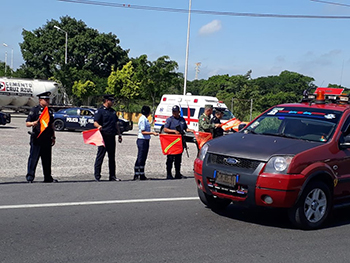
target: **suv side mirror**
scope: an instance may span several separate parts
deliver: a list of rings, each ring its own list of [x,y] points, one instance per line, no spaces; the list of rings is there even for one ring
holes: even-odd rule
[[[247,124],[245,123],[241,123],[243,124],[239,124],[238,129],[239,131],[245,127],[246,127]]]
[[[340,139],[339,143],[340,149],[346,149],[350,148],[350,135],[346,135],[348,136],[342,136]]]

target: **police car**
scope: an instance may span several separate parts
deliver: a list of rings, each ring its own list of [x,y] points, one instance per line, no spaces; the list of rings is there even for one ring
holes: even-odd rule
[[[299,103],[276,105],[263,113],[238,132],[209,141],[202,147],[194,164],[194,175],[200,199],[207,207],[214,209],[224,209],[232,202],[252,207],[256,206],[274,208],[286,208],[291,222],[300,229],[313,229],[320,228],[329,217],[332,209],[350,204],[350,112],[349,97],[336,90],[326,88],[322,89],[318,88],[317,95],[305,92],[303,100]],[[339,95],[331,95],[337,92]]]
[[[66,129],[69,130],[85,130],[94,129],[94,117],[95,109],[90,108],[78,107],[73,107],[75,108],[62,109],[53,114],[54,118],[53,126],[56,131],[62,131]],[[133,129],[133,122],[120,118],[118,123],[120,128],[121,133],[126,132]]]

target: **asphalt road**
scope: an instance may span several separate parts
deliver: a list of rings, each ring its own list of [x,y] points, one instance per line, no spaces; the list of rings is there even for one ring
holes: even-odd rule
[[[170,181],[164,180],[109,182],[66,182],[55,184],[35,184],[13,183],[0,185],[0,229],[1,233],[0,244],[0,262],[90,262],[94,263],[105,262],[254,262],[349,262],[350,253],[349,246],[350,220],[348,210],[338,211],[330,226],[316,231],[303,231],[295,229],[290,225],[283,210],[249,210],[231,205],[225,212],[214,212],[204,207],[196,197],[196,187],[192,179]]]
[[[77,132],[63,132],[57,134],[58,142],[54,154],[55,177],[60,179],[60,183],[48,184],[40,183],[42,176],[38,171],[37,183],[31,184],[25,183],[23,175],[29,150],[24,119],[14,118],[11,126],[0,127],[0,155],[2,163],[0,189],[0,262],[97,262],[241,262],[349,262],[350,254],[349,248],[350,222],[349,209],[338,210],[327,227],[314,231],[304,231],[293,228],[288,221],[284,210],[273,210],[247,209],[232,205],[222,212],[215,212],[208,209],[198,200],[194,178],[182,180],[164,180],[165,157],[161,155],[157,138],[152,138],[151,144],[152,160],[148,161],[148,176],[154,180],[146,181],[131,181],[132,167],[134,161],[135,135],[124,135],[124,141],[117,149],[128,149],[124,159],[119,159],[124,165],[118,165],[118,173],[124,181],[118,182],[93,182],[92,177],[92,161],[86,157],[94,159],[97,150],[92,146],[82,144],[81,134]],[[184,157],[186,175],[191,176],[190,160]],[[71,162],[69,167],[63,164]]]

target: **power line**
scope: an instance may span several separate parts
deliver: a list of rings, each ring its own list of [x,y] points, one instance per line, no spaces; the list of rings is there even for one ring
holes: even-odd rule
[[[350,19],[350,16],[336,16],[314,15],[295,15],[271,14],[251,13],[229,12],[218,11],[196,10],[191,10],[192,13],[203,14],[219,15],[226,16],[252,17],[278,18],[304,19]],[[112,3],[100,1],[84,0],[58,0],[58,1],[74,3],[95,5],[104,6],[114,7],[119,8],[126,8],[142,10],[156,11],[169,12],[184,13],[188,13],[188,9],[174,8],[161,7],[157,7],[138,5]],[[313,0],[311,1],[317,1]]]
[[[322,3],[324,3],[334,5],[343,6],[350,7],[350,6],[349,4],[345,4],[334,2],[319,0],[309,0],[312,1]]]

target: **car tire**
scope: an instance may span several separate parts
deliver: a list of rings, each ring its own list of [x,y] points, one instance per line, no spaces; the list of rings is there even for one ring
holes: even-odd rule
[[[324,183],[320,181],[313,181],[308,184],[302,193],[296,205],[288,210],[288,215],[291,222],[297,227],[303,229],[316,229],[321,227],[325,223],[329,216],[332,205],[331,200],[331,192],[329,187]]]
[[[215,210],[224,210],[231,202],[231,200],[223,199],[217,197],[212,195],[209,195],[200,189],[198,187],[198,195],[202,203],[206,205],[209,208]]]
[[[55,121],[54,119],[53,125],[55,130],[58,131],[63,131],[64,129],[64,122],[60,119],[56,119]]]

